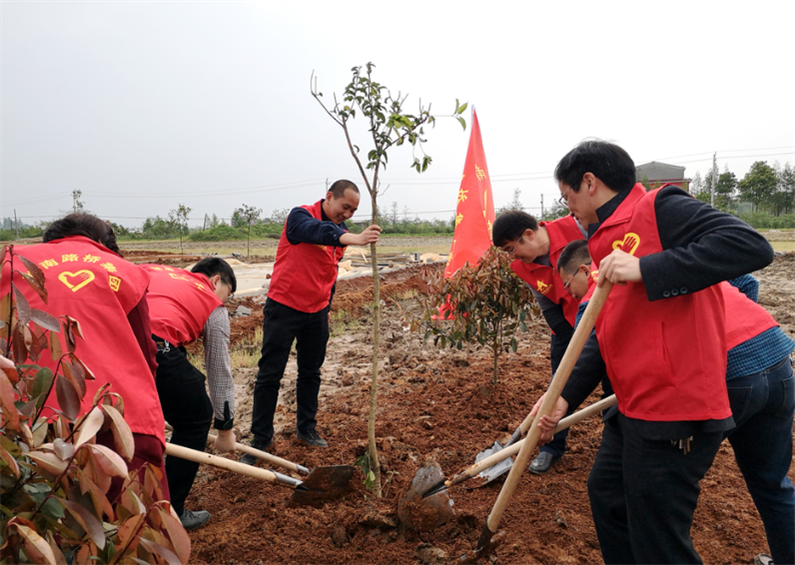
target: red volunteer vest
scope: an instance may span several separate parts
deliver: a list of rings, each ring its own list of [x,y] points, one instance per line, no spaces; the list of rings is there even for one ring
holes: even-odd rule
[[[725,383],[726,363],[726,339],[723,296],[718,284],[697,292],[649,302],[644,283],[629,283],[614,287],[596,323],[596,329],[602,355],[622,413],[628,417],[654,421],[670,421],[723,419],[731,416]],[[659,190],[646,193],[642,185],[635,185],[627,197],[589,240],[589,250],[594,263],[598,264],[617,247],[639,258],[662,251],[655,214],[654,203]]]
[[[183,269],[153,264],[141,265],[151,275],[148,296],[152,333],[157,336],[166,340],[175,345],[180,346],[196,341],[201,335],[206,322],[213,310],[223,304],[214,292],[212,285],[204,274],[190,272]]]
[[[763,307],[749,299],[735,287],[727,282],[722,282],[720,286],[725,304],[725,316],[727,351],[773,327],[777,327],[778,323]]]
[[[343,257],[345,248],[306,243],[291,244],[286,238],[286,222],[278,246],[272,277],[267,296],[280,303],[299,311],[307,313],[315,313],[326,307],[330,303],[331,290],[337,278],[338,264]],[[310,206],[303,206],[315,219],[322,220],[321,208],[322,200]]]
[[[149,280],[148,273],[86,237],[74,236],[43,244],[28,246],[15,246],[15,251],[37,264],[44,274],[48,300],[46,306],[26,283],[20,280],[17,285],[33,307],[57,316],[68,315],[79,321],[84,340],[78,338],[75,353],[95,375],[96,380],[85,380],[87,392],[82,401],[81,414],[90,410],[96,391],[108,382],[112,384],[110,391],[120,394],[124,401],[126,421],[134,433],[156,436],[165,446],[164,419],[156,388],[154,376],[127,320],[127,316],[144,296]],[[7,292],[10,273],[8,255],[3,266],[2,292]],[[58,406],[54,387],[45,405],[53,408]],[[54,369],[55,365],[45,353],[37,363]],[[17,260],[14,269],[25,271],[23,264]]]
[[[576,319],[578,303],[563,287],[564,283],[561,279],[556,267],[558,258],[565,247],[569,242],[584,238],[574,217],[569,215],[549,222],[540,222],[539,226],[546,228],[550,243],[549,254],[551,266],[547,266],[536,263],[526,263],[520,260],[514,261],[511,265],[512,270],[521,278],[533,288],[556,304],[562,305],[565,318],[573,327]]]

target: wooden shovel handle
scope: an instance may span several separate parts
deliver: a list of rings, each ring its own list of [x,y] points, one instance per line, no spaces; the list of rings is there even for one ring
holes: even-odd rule
[[[281,467],[301,474],[308,475],[310,470],[307,468],[285,459],[273,455],[238,442],[236,442],[235,447],[236,451],[247,453]],[[215,442],[216,436],[212,434],[208,434],[208,444]],[[166,429],[173,432],[173,427],[167,423],[165,425]]]
[[[232,471],[236,473],[263,480],[274,483],[280,484],[294,488],[300,485],[301,481],[271,471],[224,458],[204,452],[195,450],[171,443],[167,443],[165,451],[167,455],[176,457],[203,464],[207,464]]]
[[[542,404],[529,429],[527,437],[521,447],[516,460],[486,521],[486,528],[494,533],[517,485],[522,473],[528,464],[530,456],[536,448],[541,432],[536,423],[543,416],[549,415],[556,404],[564,387],[589,336],[613,286],[609,281],[605,281],[602,287],[597,287],[572,337],[561,362],[544,397]]]
[[[516,443],[506,447],[500,451],[481,460],[446,482],[446,486],[453,486],[477,475],[484,470],[489,468],[519,452],[526,439],[522,439]],[[560,420],[553,432],[553,434],[567,428],[584,419],[589,417],[614,405],[617,401],[615,395],[611,395],[599,401]]]
[[[281,467],[301,474],[308,475],[310,471],[308,468],[266,452],[238,442],[235,446],[236,451],[247,453]],[[208,442],[215,442],[216,436],[212,434],[208,434]]]

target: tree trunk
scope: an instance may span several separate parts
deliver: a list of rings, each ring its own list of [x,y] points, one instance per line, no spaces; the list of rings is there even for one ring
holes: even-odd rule
[[[493,384],[497,386],[498,380],[498,360],[499,350],[495,348],[493,351]]]
[[[375,435],[375,424],[377,404],[378,371],[379,369],[378,360],[380,345],[380,282],[378,267],[376,244],[372,243],[370,245],[374,287],[373,296],[374,303],[373,308],[373,338],[372,371],[370,394],[370,402],[368,422],[368,449],[370,469],[374,474],[373,491],[377,498],[382,498],[380,467]],[[373,194],[372,201],[373,224],[376,222],[377,214],[376,199]]]

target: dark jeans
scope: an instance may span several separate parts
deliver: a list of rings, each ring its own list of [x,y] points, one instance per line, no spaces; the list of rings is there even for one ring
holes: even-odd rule
[[[551,334],[550,355],[551,366],[553,375],[555,374],[566,350],[568,345],[568,341],[562,340],[554,334]],[[551,453],[556,456],[561,456],[565,453],[566,447],[566,441],[569,431],[569,427],[555,434],[550,442],[540,447],[540,451],[545,451]],[[573,410],[568,410],[564,417],[573,413]]]
[[[668,440],[648,440],[640,435],[636,422],[618,413],[605,422],[602,442],[588,480],[588,490],[593,517],[603,557],[606,564],[645,563],[702,563],[701,559],[693,547],[690,531],[700,489],[699,482],[711,465],[723,438],[723,432],[701,433],[694,434],[688,454]]]
[[[205,375],[187,361],[185,348],[171,345],[167,350],[159,350],[156,357],[158,365],[156,376],[156,384],[165,419],[173,428],[171,443],[204,452],[208,435],[213,419],[213,408],[205,387]],[[184,503],[190,491],[199,467],[197,463],[167,455],[165,464],[172,506],[179,516],[184,512]]]
[[[321,374],[320,369],[324,362],[329,332],[328,320],[329,306],[316,313],[304,313],[267,298],[263,311],[263,341],[254,393],[252,421],[251,429],[256,443],[265,445],[272,440],[274,433],[273,423],[281,381],[289,356],[292,343],[296,339],[297,363],[298,372],[296,385],[297,415],[297,427],[299,431],[306,432],[315,429]]]
[[[772,559],[776,565],[795,563],[795,488],[787,475],[792,461],[793,425],[793,413],[795,409],[795,381],[789,359],[787,356],[778,364],[761,372],[727,381],[728,392],[736,428],[726,434],[734,450],[736,460],[764,524]]]

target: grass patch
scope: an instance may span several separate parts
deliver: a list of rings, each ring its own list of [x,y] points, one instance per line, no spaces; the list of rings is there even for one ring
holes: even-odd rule
[[[349,331],[355,331],[361,329],[361,324],[358,319],[351,315],[351,313],[345,310],[338,310],[331,313],[329,323],[329,331],[331,337],[337,337]]]
[[[770,241],[771,245],[775,251],[787,252],[791,252],[795,251],[795,241]]]
[[[249,334],[243,339],[237,342],[230,347],[230,363],[232,371],[242,368],[252,368],[256,367],[260,357],[260,353],[262,342],[262,327],[260,326],[253,332]],[[187,357],[189,362],[196,368],[206,375],[206,368],[204,362],[204,350],[203,345],[200,341],[195,354],[189,353]]]
[[[414,299],[418,297],[419,293],[417,289],[408,289],[394,294],[394,299],[398,301],[402,301]]]

